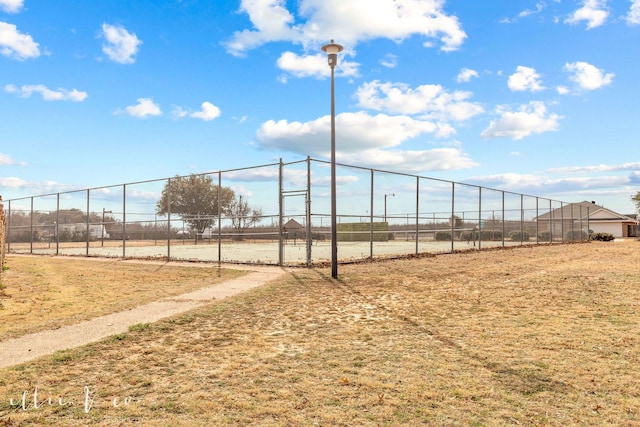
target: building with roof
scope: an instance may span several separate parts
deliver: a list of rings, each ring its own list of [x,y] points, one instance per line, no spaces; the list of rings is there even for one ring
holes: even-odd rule
[[[561,235],[562,232],[571,229],[572,225],[565,222],[569,221],[573,223],[577,221],[586,226],[588,223],[588,229],[594,233],[608,233],[612,235],[616,238],[633,237],[638,237],[640,234],[640,229],[639,222],[636,215],[628,215],[620,214],[597,204],[595,202],[583,201],[584,202],[566,204],[561,207],[539,216],[537,220],[541,223],[552,221],[554,235]]]

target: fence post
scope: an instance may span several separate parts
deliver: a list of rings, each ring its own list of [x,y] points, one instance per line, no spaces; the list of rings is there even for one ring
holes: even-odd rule
[[[521,200],[520,207],[521,214],[520,223],[520,227],[521,245],[525,244],[524,243],[524,216],[525,218],[524,211],[524,195],[520,193],[520,202]]]
[[[565,242],[564,223],[564,202],[561,201],[560,204],[561,224],[560,228],[561,236],[561,240],[563,244]]]
[[[416,219],[415,238],[416,242],[415,243],[415,254],[418,255],[419,253],[419,207],[420,197],[419,199],[420,191],[420,180],[419,176],[416,176]]]
[[[283,221],[284,211],[283,178],[283,169],[284,167],[283,162],[281,157],[279,163],[279,184],[278,193],[279,206],[278,233],[279,239],[278,243],[279,255],[279,266],[284,266],[284,250],[283,227]]]
[[[550,198],[549,201],[549,225],[550,223],[549,232],[549,236],[551,240],[551,244],[553,244],[553,203]]]
[[[126,184],[123,184],[122,217],[123,228],[122,229],[123,248],[122,257],[125,258],[126,256]]]
[[[217,233],[218,255],[218,266],[221,266],[222,251],[221,242],[221,234],[222,208],[221,204],[222,190],[222,182],[221,184],[222,176],[222,172],[220,169],[218,172],[218,181],[217,196],[218,210]],[[197,240],[197,234],[196,237]]]
[[[34,203],[33,201],[34,197],[32,195],[30,198],[30,254],[33,254],[33,229],[34,211],[33,207]]]
[[[456,223],[455,214],[455,182],[452,182],[451,201],[451,217],[450,215],[451,221],[451,253],[455,252],[454,251],[454,241],[455,221]]]
[[[87,189],[86,192],[86,254],[84,254],[88,257],[89,256],[90,228],[90,217],[89,219],[90,213],[90,189]]]
[[[482,224],[483,226],[482,217],[482,186],[478,187],[479,191],[478,198],[478,236],[477,234],[478,240],[478,250],[481,250],[482,234]]]
[[[7,242],[6,235],[7,229],[6,224],[6,220],[4,212],[4,208],[2,202],[2,197],[0,194],[0,280],[1,280],[4,264],[5,266],[5,256],[6,240]]]
[[[504,249],[505,245],[505,219],[506,221],[505,214],[505,192],[501,190],[502,198],[502,207],[501,205],[502,213],[502,228],[501,232],[502,236],[502,246]]]
[[[535,228],[536,238],[536,244],[539,244],[539,199],[537,195],[536,197],[536,224]]]
[[[312,234],[311,217],[311,163],[310,156],[307,156],[307,179],[306,202],[305,206],[306,212],[306,223],[307,221],[306,230],[307,241],[306,244],[306,257],[307,267],[311,267],[312,259],[312,246],[313,238]]]
[[[171,257],[170,249],[171,247],[170,239],[171,241],[171,178],[168,178],[167,181],[167,257],[170,261]],[[196,234],[197,232],[199,230],[196,230]],[[123,236],[124,239],[124,233]],[[196,237],[197,240],[197,234]]]
[[[370,258],[373,259],[374,223],[374,215],[373,217],[374,210],[374,170],[370,168],[370,227]],[[388,234],[388,229],[387,232]]]

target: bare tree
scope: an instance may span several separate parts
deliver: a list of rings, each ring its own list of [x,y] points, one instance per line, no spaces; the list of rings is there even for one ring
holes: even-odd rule
[[[241,195],[237,198],[234,198],[229,207],[229,216],[231,217],[232,225],[234,232],[234,240],[243,240],[244,231],[258,222],[259,222],[262,216],[262,210],[258,208],[251,208],[246,200],[245,201]]]

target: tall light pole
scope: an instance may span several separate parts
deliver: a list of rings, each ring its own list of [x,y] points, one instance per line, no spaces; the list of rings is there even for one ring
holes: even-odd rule
[[[342,45],[334,43],[333,38],[330,43],[325,45],[321,48],[328,56],[328,64],[331,69],[331,260],[332,278],[338,278],[337,267],[338,262],[337,257],[337,228],[336,189],[336,173],[335,140],[335,110],[334,87],[334,70],[337,63],[337,54],[344,49]]]
[[[395,193],[391,193],[389,194],[385,194],[384,197],[384,222],[387,222],[387,197],[390,196],[394,197],[395,195]]]

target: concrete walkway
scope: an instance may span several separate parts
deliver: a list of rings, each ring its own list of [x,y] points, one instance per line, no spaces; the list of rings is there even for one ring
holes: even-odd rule
[[[275,279],[286,273],[284,269],[277,267],[252,266],[246,267],[231,266],[232,269],[242,269],[251,270],[247,275],[189,293],[163,299],[125,311],[102,316],[76,324],[62,327],[58,329],[39,332],[0,342],[0,368],[16,365],[62,350],[89,344],[107,337],[126,332],[130,326],[142,323],[149,323],[209,304],[213,301],[236,295]]]

